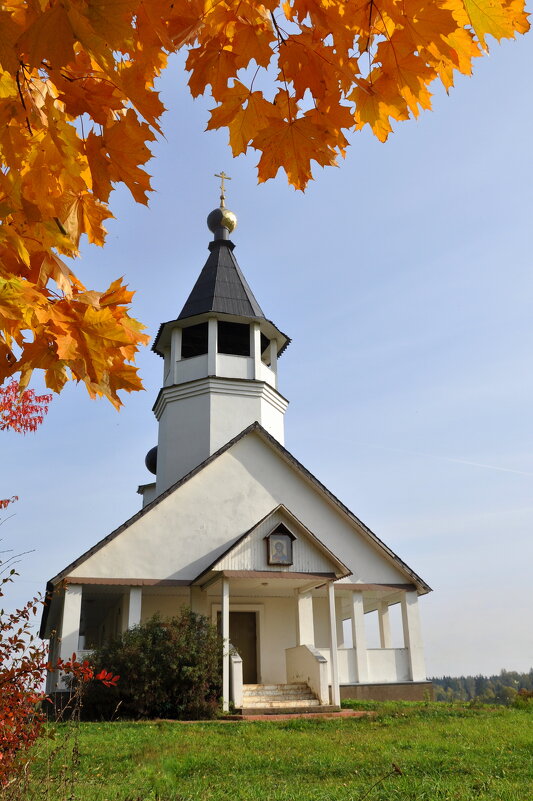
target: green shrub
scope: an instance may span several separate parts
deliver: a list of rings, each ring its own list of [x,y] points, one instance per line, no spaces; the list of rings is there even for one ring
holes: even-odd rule
[[[84,719],[141,718],[204,719],[213,717],[217,712],[221,690],[222,639],[207,618],[185,609],[176,618],[164,619],[156,615],[143,624],[132,628],[94,652],[91,660],[97,669],[103,668],[120,676],[117,686],[103,692],[94,682],[88,686],[83,703],[83,715]]]
[[[524,710],[533,713],[533,690],[521,689],[516,695],[512,705],[514,708]]]

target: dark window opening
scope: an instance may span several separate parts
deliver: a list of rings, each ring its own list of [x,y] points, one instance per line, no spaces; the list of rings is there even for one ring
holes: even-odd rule
[[[246,324],[218,321],[218,352],[228,354],[243,356],[250,356],[250,326]]]
[[[260,342],[260,346],[261,350],[262,358],[269,360],[270,354],[269,348],[270,346],[270,340],[261,332]]]
[[[204,322],[182,329],[182,359],[186,359],[205,354],[208,352],[208,323]]]

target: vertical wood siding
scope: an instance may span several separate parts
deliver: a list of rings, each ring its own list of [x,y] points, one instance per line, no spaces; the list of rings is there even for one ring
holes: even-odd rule
[[[281,511],[277,511],[262,522],[241,542],[228,554],[217,563],[214,569],[219,570],[254,570],[278,572],[307,572],[312,573],[333,572],[335,568],[326,556],[311,542],[300,528],[287,520]],[[289,566],[269,565],[267,559],[267,546],[264,538],[274,530],[281,521],[296,538],[293,542],[293,564]]]

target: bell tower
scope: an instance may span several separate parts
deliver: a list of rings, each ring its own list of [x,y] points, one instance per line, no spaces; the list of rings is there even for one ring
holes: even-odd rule
[[[209,246],[209,256],[184,306],[177,318],[161,325],[152,348],[163,360],[163,384],[153,409],[159,424],[158,446],[147,454],[147,467],[156,474],[156,487],[144,492],[145,503],[156,497],[256,420],[283,445],[284,438],[284,414],[289,403],[278,391],[277,361],[291,340],[264,315],[234,257],[234,243],[228,238],[238,224],[235,214],[225,207],[224,172],[222,174],[220,206],[208,215],[207,224],[214,237]]]

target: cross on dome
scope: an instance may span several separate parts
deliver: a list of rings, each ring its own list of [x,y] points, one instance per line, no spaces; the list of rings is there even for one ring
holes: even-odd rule
[[[237,217],[233,212],[226,208],[225,201],[226,197],[226,193],[225,181],[232,178],[223,171],[214,177],[220,178],[220,205],[208,215],[207,222],[208,228],[214,235],[214,241],[218,241],[227,240],[229,235],[237,227]]]
[[[220,208],[225,208],[225,180],[231,180],[231,177],[227,175],[224,171],[220,171],[222,172],[213,176],[221,179],[220,190],[221,191],[220,198]]]

